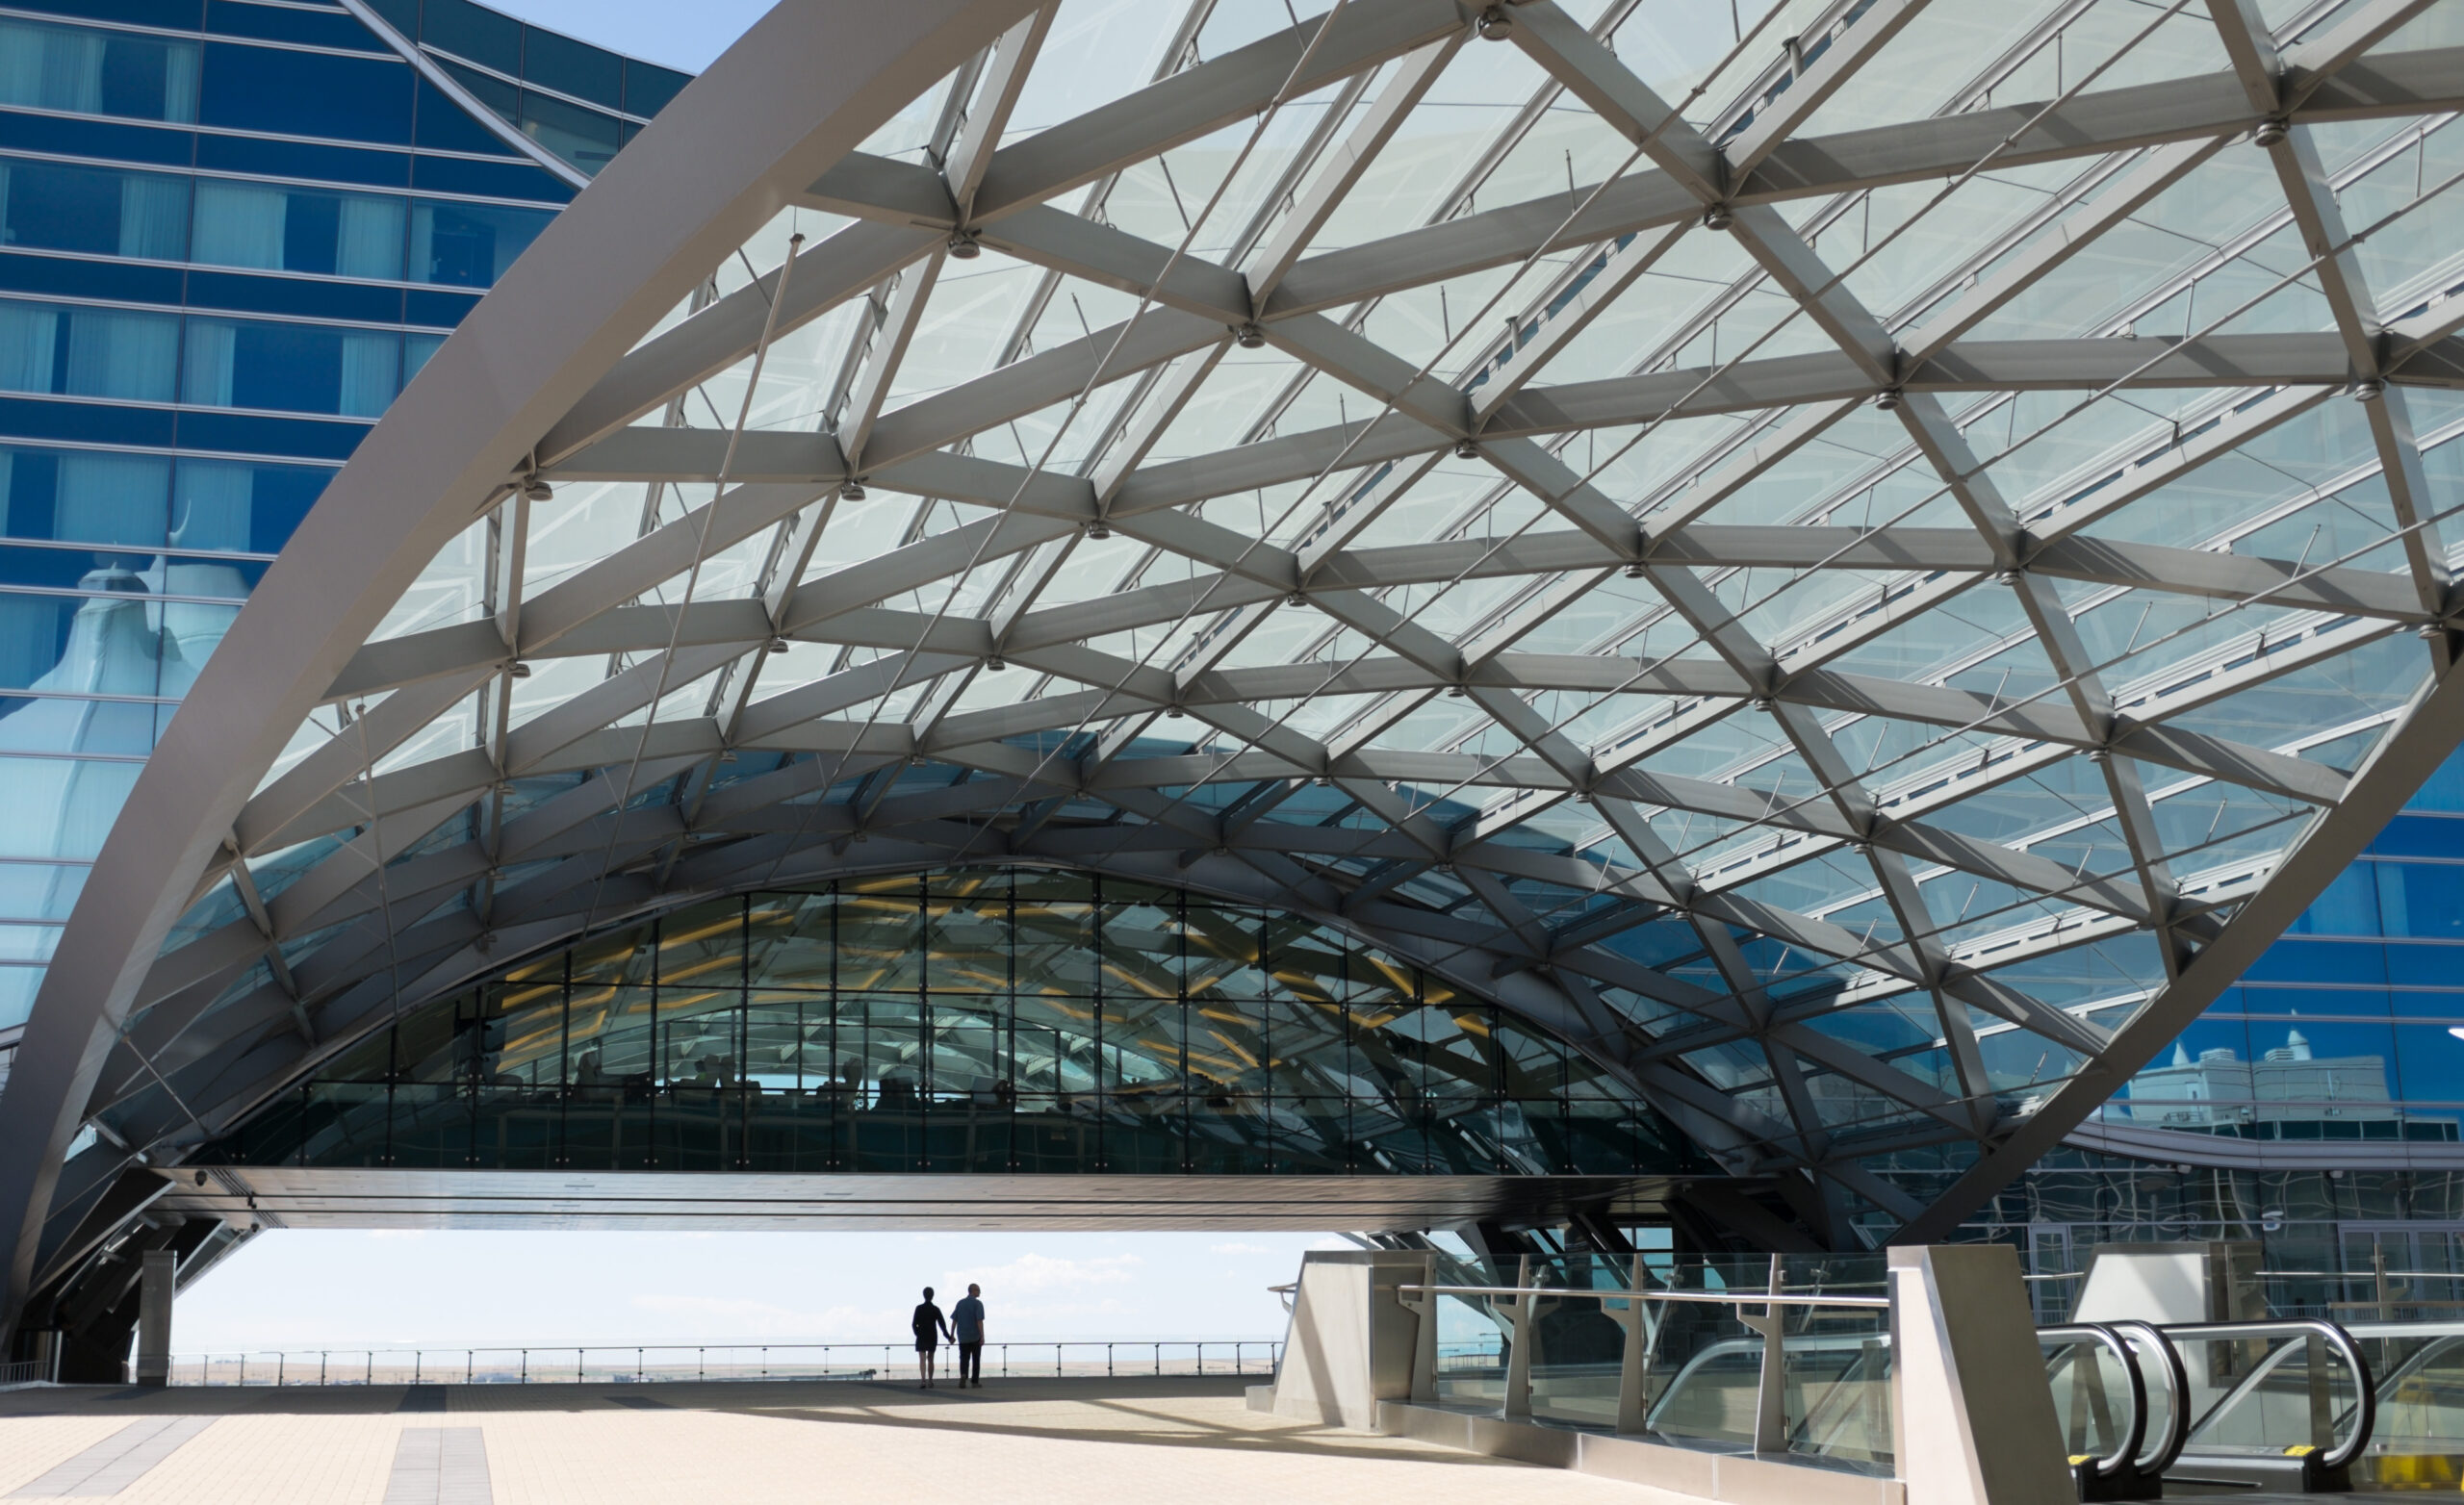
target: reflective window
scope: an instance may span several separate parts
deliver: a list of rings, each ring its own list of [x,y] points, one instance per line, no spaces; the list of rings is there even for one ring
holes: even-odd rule
[[[182,400],[192,404],[365,417],[380,417],[401,385],[401,337],[396,333],[302,324],[195,318],[190,319],[182,377]]]
[[[414,281],[467,287],[491,287],[553,217],[554,213],[444,201],[415,200],[411,207],[410,277]]]
[[[207,179],[197,183],[193,260],[220,266],[393,280],[402,276],[408,213],[406,201],[395,196],[321,192],[267,184]]]
[[[184,123],[197,119],[200,47],[196,43],[6,18],[0,21],[0,105]]]
[[[187,179],[162,174],[0,159],[0,242],[10,246],[156,260],[179,260],[187,256],[190,186]]]
[[[179,319],[176,315],[105,309],[72,308],[15,301],[0,301],[0,391],[57,394],[138,401],[169,401],[174,395],[179,344]]]
[[[1162,890],[1071,875],[962,870],[719,901],[590,940],[417,1010],[347,1052],[214,1153],[251,1162],[694,1169],[1466,1174],[1630,1173],[1696,1164],[1693,1148],[1641,1103],[1558,1041],[1389,956],[1297,918]],[[508,869],[507,893],[534,874]]]
[[[402,144],[411,141],[414,72],[405,63],[213,42],[206,46],[202,120],[210,125],[292,135]]]

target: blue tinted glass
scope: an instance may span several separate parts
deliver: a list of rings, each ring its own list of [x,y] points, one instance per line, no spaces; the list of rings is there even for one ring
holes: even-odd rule
[[[396,286],[375,286],[284,276],[200,271],[191,272],[189,304],[194,308],[389,323],[401,321],[404,291]]]
[[[0,449],[0,472],[5,472],[6,533],[13,537],[154,549],[164,544],[170,461],[154,456],[13,447]]]
[[[413,72],[406,64],[214,42],[207,44],[202,115],[207,124],[274,133],[407,144],[411,138]]]
[[[2389,1010],[2387,990],[2374,986],[2326,986],[2280,987],[2246,985],[2239,989],[2245,1012],[2260,1016],[2364,1015],[2383,1018]]]
[[[178,166],[189,166],[196,154],[196,135],[189,131],[88,119],[66,119],[0,110],[0,146],[15,149],[53,152]]]
[[[202,10],[201,0],[21,0],[13,9],[37,11],[64,16],[85,17],[113,22],[188,30],[197,27]]]
[[[325,468],[185,458],[178,462],[173,504],[177,546],[188,548],[245,550],[262,553],[278,552],[334,473]]]
[[[487,162],[422,155],[415,162],[414,186],[424,191],[516,198],[561,204],[570,200],[574,190],[543,168],[529,163]]]
[[[2464,1021],[2464,991],[2396,988],[2390,991],[2391,1010],[2400,1017],[2437,1018]],[[2456,981],[2464,981],[2464,975],[2459,975]]]
[[[174,261],[186,256],[189,186],[183,178],[134,171],[71,166],[17,160],[0,160],[0,242],[12,246]]]
[[[0,436],[85,444],[168,446],[176,440],[177,421],[171,411],[88,402],[73,403],[0,396]]]
[[[552,217],[552,213],[427,200],[415,200],[411,211],[411,280],[472,287],[491,287]]]
[[[190,320],[182,381],[183,401],[201,405],[374,417],[380,415],[399,389],[400,336],[388,332],[197,318]]]
[[[526,82],[618,110],[624,107],[625,61],[613,54],[535,27],[525,28],[525,50],[522,73]]]
[[[140,761],[105,762],[87,759],[0,756],[0,778],[11,791],[11,799],[0,803],[0,857],[92,859],[142,766]],[[73,710],[70,702],[55,702],[64,711]]]
[[[65,920],[84,885],[90,869],[78,865],[13,863],[0,865],[0,917],[21,919]]]
[[[2412,862],[2375,862],[2381,917],[2387,935],[2464,940],[2464,864],[2453,865]]]
[[[347,13],[311,11],[237,3],[233,0],[211,0],[207,13],[206,29],[219,34],[376,53],[386,51],[385,44]]]
[[[262,575],[266,563],[256,560],[197,559],[181,556],[102,553],[79,549],[0,545],[0,586],[64,591],[112,591],[134,589],[149,594],[244,600]],[[134,575],[135,586],[125,586],[125,575]]]
[[[2403,1098],[2427,1101],[2464,1102],[2464,1038],[2457,1037],[2449,1028],[2432,1025],[2399,1026],[2398,1074]]]
[[[2402,856],[2423,856],[2464,860],[2464,820],[2429,814],[2400,814],[2374,839],[2369,850],[2374,854]]]
[[[2451,987],[2464,981],[2464,948],[2448,945],[2390,942],[2384,949],[2389,982],[2399,986]]]
[[[142,756],[150,752],[176,706],[159,702],[0,696],[0,752],[66,752],[104,756]],[[96,602],[57,601],[61,626],[71,627],[77,610],[95,611]],[[119,646],[124,657],[143,646],[130,641]],[[106,673],[98,677],[115,681],[131,676]],[[116,603],[100,603],[113,608],[112,617],[122,615]]]
[[[182,447],[199,451],[254,454],[282,454],[306,459],[347,460],[370,428],[366,420],[300,419],[188,410],[179,415],[177,441]],[[0,421],[5,421],[5,411],[0,411]]]
[[[114,260],[93,260],[54,255],[0,253],[0,285],[12,292],[88,298],[164,303],[175,307],[180,301],[184,273],[181,268]]]
[[[2451,755],[2424,784],[2405,806],[2409,809],[2453,812],[2464,812],[2464,751]]]
[[[120,310],[66,308],[25,302],[0,302],[0,390],[26,393],[53,393],[143,401],[169,401],[178,349],[177,317]]]
[[[446,61],[442,65],[449,76],[483,107],[510,120],[518,112],[520,90],[515,85],[475,68]]]
[[[621,125],[614,117],[529,90],[523,91],[520,121],[525,133],[569,163],[591,174],[604,166],[622,145]]]
[[[98,30],[0,18],[0,106],[192,123],[197,115],[198,46],[194,43]]]
[[[392,280],[401,277],[408,217],[406,200],[389,195],[321,192],[270,185],[208,179],[197,184],[193,259],[219,266]]]
[[[414,144],[431,149],[486,153],[502,156],[516,155],[511,147],[483,124],[475,120],[435,86],[422,78],[417,87],[417,119]]]
[[[2386,982],[2380,947],[2359,943],[2287,938],[2271,947],[2244,975],[2246,982],[2314,982],[2374,984]]]
[[[629,59],[626,65],[626,95],[624,107],[629,114],[645,116],[655,115],[690,80],[690,76]]]
[[[420,40],[507,74],[519,75],[522,65],[522,24],[466,0],[424,0]]]
[[[197,136],[196,165],[203,168],[348,183],[376,188],[404,188],[410,184],[412,160],[409,154],[338,145],[208,134]]]
[[[116,593],[108,598],[0,593],[0,688],[151,697],[159,692],[159,635],[148,621],[142,580],[125,565],[91,567],[88,588]],[[0,751],[38,752],[120,751],[92,743],[90,731],[59,709],[74,702],[41,701],[0,721]]]
[[[477,301],[477,295],[425,291],[411,291],[405,294],[403,322],[449,328],[457,325]]]
[[[2287,929],[2289,934],[2370,936],[2379,933],[2377,894],[2368,863],[2358,863],[2339,874],[2316,902]]]

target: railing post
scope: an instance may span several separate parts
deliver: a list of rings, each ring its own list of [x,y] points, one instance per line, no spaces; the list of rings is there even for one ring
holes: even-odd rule
[[[1534,1300],[1528,1294],[1519,1294],[1511,1299],[1509,1349],[1502,1414],[1509,1418],[1530,1416],[1530,1344]],[[1519,1290],[1528,1289],[1530,1280],[1530,1260],[1527,1255],[1519,1257],[1515,1285]]]
[[[327,1363],[329,1355],[327,1351],[320,1351],[320,1367],[318,1384],[321,1387],[327,1383]]]
[[[1106,1341],[1107,1359],[1107,1377],[1114,1377],[1115,1373],[1114,1355],[1114,1345],[1113,1341]]]
[[[1398,1297],[1399,1304],[1416,1315],[1415,1348],[1410,1386],[1410,1400],[1419,1403],[1432,1403],[1437,1399],[1436,1373],[1438,1347],[1439,1305],[1443,1298],[1432,1290],[1423,1289],[1414,1300]],[[1424,1287],[1436,1285],[1436,1271],[1433,1255],[1423,1254],[1419,1284]]]
[[[412,1384],[417,1385],[421,1383],[424,1369],[424,1351],[414,1351],[414,1374]],[[244,1375],[244,1359],[243,1365],[243,1372]]]
[[[1656,1343],[1657,1323],[1653,1322],[1642,1297],[1646,1274],[1642,1254],[1632,1256],[1629,1289],[1630,1293],[1622,1314],[1611,1314],[1623,1333],[1616,1431],[1622,1434],[1638,1434],[1645,1431],[1649,1407],[1648,1381],[1650,1360]]]
[[[1763,1350],[1755,1416],[1754,1447],[1756,1454],[1784,1454],[1787,1448],[1787,1425],[1784,1403],[1785,1384],[1784,1343],[1784,1309],[1776,1303],[1766,1303],[1761,1317],[1748,1317],[1739,1308],[1739,1322],[1763,1336]],[[1783,1277],[1783,1256],[1770,1256],[1767,1293],[1780,1295]]]

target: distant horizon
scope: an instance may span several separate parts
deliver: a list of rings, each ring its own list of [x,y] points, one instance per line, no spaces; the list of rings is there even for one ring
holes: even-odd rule
[[[906,1322],[926,1283],[946,1309],[971,1280],[985,1286],[988,1342],[1263,1340],[1283,1336],[1282,1302],[1266,1288],[1293,1280],[1308,1248],[1352,1246],[1333,1235],[1191,1233],[606,1232],[575,1230],[267,1231],[179,1295],[172,1342],[177,1354],[392,1350],[911,1344]]]

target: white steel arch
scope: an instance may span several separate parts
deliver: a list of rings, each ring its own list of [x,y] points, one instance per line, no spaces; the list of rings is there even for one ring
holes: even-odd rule
[[[2464,282],[2445,158],[2464,98],[2464,5],[2415,0],[2303,9],[2276,30],[2241,0],[2144,13],[1874,0],[1778,5],[1709,37],[1696,8],[1350,0],[1310,17],[1208,0],[1149,17],[1153,83],[1086,79],[1098,38],[1030,3],[879,8],[784,4],[575,202],[380,424],[250,604],[141,783],[54,963],[0,1120],[0,1225],[20,1214],[13,1290],[70,1258],[131,1156],[174,1161],[369,1024],[520,953],[696,896],[849,872],[1005,859],[1159,878],[1329,918],[1501,995],[1616,1066],[1735,1170],[1793,1177],[1823,1237],[1938,1235],[2099,1103],[2285,926],[2458,741],[2451,532],[2464,443]],[[55,1191],[61,1154],[85,1123],[110,1133]]]

